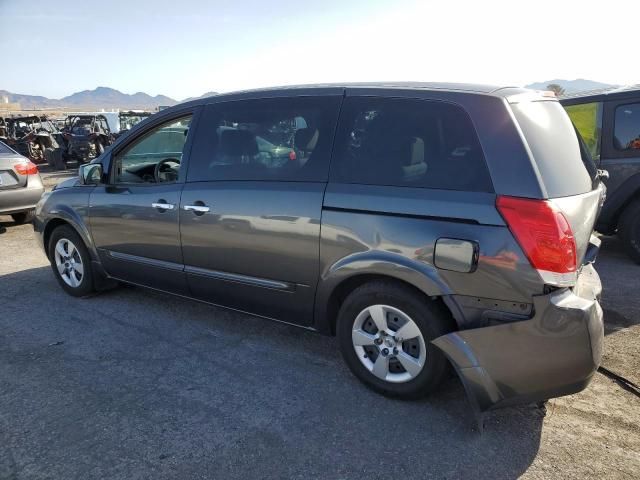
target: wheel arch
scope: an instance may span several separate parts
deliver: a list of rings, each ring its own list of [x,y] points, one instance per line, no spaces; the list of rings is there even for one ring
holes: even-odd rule
[[[98,256],[88,230],[80,220],[76,219],[74,214],[66,211],[66,210],[58,210],[58,215],[49,219],[44,226],[43,233],[43,243],[46,255],[49,256],[49,242],[52,234],[55,229],[61,226],[66,225],[70,227],[76,231],[83,241],[92,259],[93,260],[97,260]]]
[[[323,334],[335,335],[337,318],[340,307],[350,292],[363,285],[370,282],[380,280],[392,281],[407,287],[428,300],[436,302],[453,317],[453,313],[442,297],[451,293],[447,284],[439,277],[435,268],[427,264],[416,265],[404,256],[400,259],[390,258],[385,252],[382,256],[365,254],[359,258],[338,262],[321,277],[316,294],[314,317],[314,327]],[[388,254],[392,257],[397,254]]]

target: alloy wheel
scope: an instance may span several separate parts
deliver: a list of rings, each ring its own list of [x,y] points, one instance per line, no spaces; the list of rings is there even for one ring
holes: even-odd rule
[[[75,245],[69,240],[65,238],[61,238],[56,244],[55,249],[55,263],[59,274],[65,283],[73,288],[77,288],[82,282],[84,274],[84,269],[82,259],[79,251]]]
[[[426,360],[426,345],[422,334],[418,326],[407,314],[396,308],[386,305],[372,305],[361,311],[355,319],[352,331],[352,343],[357,355],[361,362],[373,375],[388,382],[401,383],[412,380],[423,370]]]

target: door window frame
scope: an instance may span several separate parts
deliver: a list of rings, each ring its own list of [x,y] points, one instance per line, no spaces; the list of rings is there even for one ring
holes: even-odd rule
[[[112,186],[122,186],[151,187],[181,184],[185,184],[189,160],[199,118],[203,108],[201,104],[199,106],[187,108],[175,111],[168,114],[164,114],[156,119],[149,117],[149,120],[153,119],[155,121],[142,122],[139,124],[141,128],[132,136],[120,144],[115,145],[109,157],[108,164],[106,170],[107,185]],[[165,124],[178,120],[191,115],[191,121],[181,160],[178,179],[174,182],[149,183],[145,182],[137,183],[115,182],[115,167],[118,155],[148,134],[152,131]]]

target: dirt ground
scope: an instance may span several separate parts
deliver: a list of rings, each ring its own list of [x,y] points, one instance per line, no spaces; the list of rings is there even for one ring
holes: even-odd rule
[[[121,288],[84,301],[64,295],[52,276],[43,253],[35,245],[32,227],[12,225],[9,216],[0,219],[0,357],[0,478],[377,478],[400,475],[405,478],[603,478],[640,479],[640,399],[599,372],[585,392],[549,401],[544,409],[533,405],[498,410],[488,414],[484,434],[476,432],[459,380],[451,379],[437,395],[420,402],[396,402],[371,393],[352,377],[337,354],[335,339],[137,288]],[[616,237],[605,237],[596,267],[602,278],[606,329],[604,366],[640,386],[640,267],[626,258]],[[45,175],[49,186],[69,174]],[[393,441],[380,441],[381,432],[394,433]]]

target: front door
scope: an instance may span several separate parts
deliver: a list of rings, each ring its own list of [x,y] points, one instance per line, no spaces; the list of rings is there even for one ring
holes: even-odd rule
[[[91,195],[89,215],[92,235],[104,268],[113,277],[141,285],[182,294],[187,294],[179,236],[179,211],[180,197],[185,175],[182,165],[186,159],[191,134],[190,129],[193,113],[185,112],[158,125],[151,125],[112,154],[108,184],[97,186]]]
[[[303,325],[311,324],[314,298],[319,272],[319,244],[322,204],[328,173],[330,150],[341,98],[332,96],[316,98],[284,98],[240,101],[210,105],[204,112],[195,143],[181,202],[180,219],[183,254],[188,283],[192,295],[203,300],[252,313]]]

